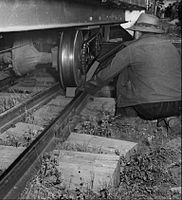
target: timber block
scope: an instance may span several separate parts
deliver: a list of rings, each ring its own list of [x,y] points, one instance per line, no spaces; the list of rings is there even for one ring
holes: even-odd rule
[[[170,189],[172,192],[180,193],[181,195],[182,188],[180,187],[174,187]]]
[[[32,123],[38,125],[43,126],[43,127],[48,125],[53,119],[55,119],[64,108],[65,107],[58,106],[50,103],[49,105],[46,105],[37,110],[31,115],[32,119],[31,121],[30,119],[30,123]]]
[[[0,98],[3,99],[8,99],[6,100],[11,99],[19,98],[23,96],[22,93],[10,93],[4,92],[6,93],[0,93]],[[29,95],[23,94],[27,96]]]
[[[18,105],[23,99],[28,98],[28,94],[16,93],[9,93],[5,92],[7,93],[0,93],[0,112],[4,112],[4,111],[9,109],[14,105]]]
[[[66,141],[66,143],[70,143],[74,145],[83,145],[83,147],[92,149],[97,149],[101,152],[105,154],[115,154],[129,158],[132,153],[137,149],[138,144],[133,142],[121,140],[110,138],[108,138],[97,136],[85,134],[81,134],[72,132]]]
[[[8,133],[13,134],[18,136],[19,135],[20,137],[24,134],[28,132],[35,132],[33,133],[37,134],[35,133],[43,130],[43,127],[36,125],[27,123],[19,122],[15,124],[15,127],[10,128],[6,131],[3,133]]]
[[[9,138],[13,139],[13,138],[17,140],[19,143],[23,144],[24,142],[24,137],[29,136],[29,133],[34,139],[43,129],[44,128],[37,125],[27,123],[19,122],[16,125],[15,123],[15,127],[10,128],[4,132],[0,135],[0,141],[2,140],[3,142],[7,142],[11,139]]]
[[[57,167],[62,176],[63,184],[65,184],[66,188],[67,188],[71,190],[75,190],[76,188],[84,190],[85,189],[90,189],[97,192],[98,191],[109,186],[116,187],[119,185],[120,181],[120,157],[116,155],[102,154],[96,154],[83,152],[69,151],[61,150],[59,156],[59,166]]]
[[[65,98],[64,96],[60,95],[57,96],[48,103],[48,105],[54,105],[59,107],[63,107],[63,108],[73,99],[69,98]]]
[[[0,145],[0,169],[3,170],[7,169],[14,160],[22,153],[25,148],[26,147],[20,147],[8,146]]]
[[[116,114],[115,113],[115,107],[116,103],[114,98],[98,97],[91,97],[88,102],[85,108],[82,110],[81,115],[88,116],[88,115],[93,116],[97,116],[98,114],[98,112],[107,112],[111,114],[112,115]]]
[[[31,121],[30,119],[30,123],[36,124],[43,127],[49,124],[50,122],[51,121],[60,114],[60,113],[65,107],[72,99],[70,98],[66,98],[61,95],[59,95],[53,99],[46,105],[37,110],[31,115],[32,119]]]
[[[20,92],[31,93],[35,93],[40,92],[48,88],[44,87],[40,87],[32,86],[27,87],[29,86],[23,86],[16,84],[18,85],[15,85],[9,88],[8,91]]]
[[[66,97],[74,97],[75,95],[76,87],[66,87]]]
[[[39,86],[52,85],[56,82],[56,80],[53,76],[51,77],[52,76],[48,76],[46,77],[35,77],[36,81],[36,82]]]

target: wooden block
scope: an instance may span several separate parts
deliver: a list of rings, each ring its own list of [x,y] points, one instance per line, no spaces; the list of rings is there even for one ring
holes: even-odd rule
[[[65,98],[64,96],[60,95],[57,96],[48,103],[48,105],[55,105],[59,107],[63,107],[63,108],[73,99],[69,98]]]
[[[4,98],[8,99],[13,98],[17,98],[22,96],[22,93],[9,93],[5,92],[7,93],[0,93],[0,98]],[[25,93],[25,95],[26,95],[26,94]],[[28,96],[28,95],[27,94],[27,96]]]
[[[24,138],[29,137],[33,138],[32,139],[37,137],[37,136],[43,129],[42,127],[32,124],[25,123],[19,122],[16,125],[15,123],[15,127],[11,128],[10,128],[4,132],[0,135],[0,143],[2,140],[2,143],[10,144],[11,146],[11,140],[15,141],[15,140],[17,141],[19,145],[23,145],[28,141]]]
[[[104,188],[109,185],[110,186],[116,187],[119,185],[120,179],[120,157],[116,155],[102,154],[95,154],[83,152],[68,151],[62,150],[60,152],[59,158],[59,162],[58,171],[60,171],[62,175],[62,179],[64,184],[70,189],[82,188],[83,189],[91,189],[95,191],[99,191],[100,189]]]
[[[42,131],[43,129],[43,127],[36,125],[27,123],[19,122],[16,124],[15,123],[15,127],[11,128],[10,128],[5,132],[8,133],[8,132],[14,134],[21,136],[27,132],[31,131],[30,132],[34,131],[35,132]]]
[[[40,86],[41,84],[44,85],[48,84],[52,83],[52,84],[56,82],[56,81],[55,77],[48,75],[50,76],[44,77],[35,77],[36,83],[38,83]]]
[[[8,146],[0,145],[0,169],[3,170],[9,167],[12,162],[22,153],[25,148],[26,147],[18,147]]]
[[[28,97],[29,95],[30,94],[15,93],[0,93],[0,106],[3,106],[2,108],[4,108],[4,106],[7,107],[9,108],[13,106],[12,105],[10,105],[14,103],[16,106],[20,101],[21,103],[21,99],[24,99]]]
[[[181,147],[181,137],[176,137],[178,138],[175,138],[171,140],[165,144],[165,148],[168,148],[178,150],[179,149],[180,151]]]
[[[45,87],[37,87],[33,86],[31,87],[21,86],[17,86],[15,85],[11,87],[10,86],[9,91],[20,92],[21,92],[36,93],[45,90],[43,89],[48,89]]]
[[[11,128],[10,128],[6,131],[1,134],[0,137],[0,138],[4,136],[5,135],[11,136],[9,135],[11,135],[18,138],[19,136],[20,138],[27,133],[32,133],[37,134],[37,132],[39,132],[43,130],[43,127],[36,125],[27,123],[19,122],[16,125],[15,123],[15,127]]]
[[[46,105],[37,110],[31,115],[32,117],[32,121],[30,121],[31,123],[36,124],[43,127],[49,124],[51,120],[58,116],[60,113],[71,100],[70,98],[66,98],[60,95],[59,96],[49,102],[48,105]]]
[[[111,86],[107,85],[103,87],[98,91],[97,92],[94,96],[99,97],[114,97],[115,95],[114,96],[115,92],[115,88]]]
[[[76,87],[66,87],[66,97],[74,97],[75,95],[75,93]]]
[[[180,193],[181,195],[181,190],[182,188],[180,187],[174,187],[170,189],[172,192]]]
[[[103,153],[108,154],[114,154],[118,153],[121,157],[121,155],[127,157],[127,158],[131,155],[133,151],[137,149],[138,144],[137,143],[121,140],[114,139],[91,135],[84,134],[80,134],[72,132],[66,141],[66,143],[77,144],[85,146],[89,148],[95,148],[100,149]]]
[[[52,120],[56,117],[57,117],[59,113],[60,113],[62,109],[63,111],[63,107],[53,106],[55,105],[50,105],[48,106],[46,105],[37,110],[32,114],[32,119],[31,123],[38,125],[43,126],[43,127],[49,124],[51,120]]]
[[[82,114],[86,115],[90,115],[92,113],[98,114],[98,111],[104,112],[102,111],[108,112],[112,115],[116,114],[115,113],[115,105],[116,103],[114,98],[97,97],[95,97],[91,99],[90,100],[87,104],[85,108],[83,109]]]

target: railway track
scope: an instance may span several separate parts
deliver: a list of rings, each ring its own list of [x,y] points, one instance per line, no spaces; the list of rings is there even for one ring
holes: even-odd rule
[[[156,130],[154,122],[144,122],[140,119],[133,119],[120,121],[120,130],[119,135],[127,136],[126,140],[116,139],[112,137],[117,138],[112,129],[112,124],[114,121],[114,116],[115,102],[113,98],[93,97],[84,93],[74,98],[67,104],[59,114],[56,119],[49,124],[37,137],[9,167],[1,176],[0,183],[1,199],[80,199],[89,199],[96,194],[91,192],[89,198],[83,197],[83,192],[86,187],[91,188],[95,193],[98,188],[105,188],[99,192],[103,192],[104,199],[108,195],[107,190],[112,185],[118,186],[120,182],[120,169],[122,173],[123,167],[120,168],[120,159],[123,155],[127,160],[138,147],[137,143],[127,141],[130,136],[134,135],[138,137],[138,142],[143,137],[148,138],[155,137],[154,145],[162,140],[163,145],[162,150],[157,150],[158,153],[164,153],[165,142],[167,146],[174,146],[175,150],[180,147],[179,139],[170,141],[168,139],[164,142],[166,136]],[[147,155],[147,150],[150,155],[155,156],[151,159],[157,159],[156,152],[150,152],[152,147],[152,142],[149,150],[145,149]],[[177,156],[175,160],[179,160],[180,152],[171,156]],[[104,177],[106,182],[103,185],[99,179]],[[94,171],[93,180],[90,179],[92,169]],[[94,199],[102,199],[98,194]],[[69,195],[69,190],[73,192],[74,196]],[[131,159],[132,167],[136,165]],[[111,177],[108,175],[112,175],[112,182],[108,181]],[[116,199],[117,195],[109,199]],[[145,158],[142,166],[145,167]],[[138,133],[135,131],[136,126]],[[88,180],[90,184],[88,187]],[[139,166],[137,165],[137,171]],[[141,143],[139,148],[141,148]]]
[[[45,150],[45,149],[53,147],[55,144],[56,137],[62,138],[61,139],[61,140],[65,139],[67,136],[65,132],[66,131],[63,131],[74,112],[79,112],[79,111],[83,105],[87,98],[87,95],[83,94],[82,95],[78,97],[73,100],[63,109],[58,117],[42,132],[41,133],[23,152],[10,166],[1,176],[0,186],[1,190],[1,194],[0,198],[2,199],[6,198],[11,199],[16,199],[19,192],[23,189],[25,182],[30,176],[32,169],[34,172],[34,168],[38,163],[39,162],[35,160],[40,157],[40,156]],[[28,170],[29,171],[28,175],[27,177],[27,175]],[[34,163],[33,166],[30,164]]]
[[[11,182],[14,184],[19,180],[22,175],[22,169],[19,165],[27,163],[24,172],[29,168],[30,163],[34,161],[30,158],[35,158],[34,154],[43,150],[54,136],[54,134],[48,135],[52,131],[58,129],[58,123],[62,124],[62,128],[65,124],[64,119],[68,119],[63,116],[68,113],[70,117],[69,112],[73,112],[78,103],[74,104],[75,105],[65,109],[69,111],[62,111],[67,104],[71,101],[71,98],[65,98],[63,89],[62,91],[59,84],[56,82],[53,77],[47,75],[44,70],[41,70],[24,78],[17,79],[13,85],[11,76],[3,76],[1,82],[6,81],[6,84],[1,84],[1,89],[0,98],[2,106],[0,117],[0,148],[1,160],[0,167],[2,188],[0,190],[0,199],[4,198],[2,195],[11,190],[12,185],[7,189],[5,182]],[[50,126],[51,122],[57,117],[59,118]],[[46,141],[40,144],[40,141],[43,137]],[[4,104],[10,104],[8,106]],[[28,157],[28,163],[26,162]]]
[[[45,103],[49,101],[53,98],[60,93],[60,89],[59,84],[55,84],[54,86],[34,95],[33,96],[33,97],[26,100],[22,103],[18,105],[13,107],[7,111],[1,114],[0,115],[0,131],[1,133],[18,121],[20,121],[27,117],[28,113],[31,112],[39,107],[44,105]]]
[[[0,115],[0,133],[1,162],[0,167],[1,175],[8,167],[21,153],[38,135],[44,128],[40,126],[30,123],[29,116],[39,108],[44,106],[47,103],[53,99],[57,98],[57,102],[62,98],[63,92],[60,88],[59,83],[57,83],[51,76],[46,74],[44,78],[44,73],[40,72],[39,76],[36,80],[39,84],[35,83],[35,74],[25,78],[25,79],[21,78],[20,82],[16,80],[15,84],[6,85],[6,87],[1,88],[0,97],[2,109]],[[47,84],[42,82],[46,80],[47,81],[52,80]],[[48,125],[54,116],[49,116],[50,117]],[[12,81],[11,77],[4,77],[9,79],[11,83]],[[5,107],[8,103],[10,105]],[[54,106],[53,104],[49,107]],[[27,86],[27,81],[29,83]],[[60,111],[60,109],[57,110]]]
[[[71,99],[63,97],[64,92],[60,90],[59,84],[54,83],[56,82],[46,75],[40,71],[40,75],[38,70],[34,76],[30,75],[32,74],[15,81],[13,85],[10,75],[8,78],[6,75],[2,81],[7,80],[7,85],[2,84],[0,96],[0,99],[2,103],[2,111],[0,114],[0,143],[1,151],[0,151],[2,159],[0,168],[2,176],[1,178],[2,182],[1,187],[2,185],[1,191],[3,191],[3,196],[13,189],[11,187],[7,188],[5,182],[9,182],[16,174],[17,178],[13,178],[13,184],[16,184],[17,181],[21,179],[22,173],[18,174],[17,170],[22,168],[18,165],[25,165],[24,160],[29,160],[26,168],[23,173],[29,168],[29,164],[32,162],[31,158],[35,153],[35,149],[41,153],[45,147],[54,136],[47,136],[51,129],[57,132],[57,130],[62,129],[66,126],[67,121],[73,114],[80,106],[83,107],[83,103],[87,97],[79,97],[72,102],[68,107],[65,107]],[[34,148],[36,144],[40,144],[41,136],[49,138],[39,147]],[[51,126],[50,123],[57,117],[58,118]],[[50,79],[50,84],[45,84],[45,79],[48,83]],[[30,160],[26,152],[30,153]],[[9,106],[5,105],[7,101]],[[68,116],[64,117],[66,112]],[[62,140],[65,137],[61,136]],[[48,130],[45,129],[49,126]]]
[[[22,103],[4,112],[0,115],[1,119],[0,129],[1,131],[0,139],[1,143],[0,145],[1,151],[0,150],[1,158],[1,166],[0,193],[0,199],[17,199],[24,188],[25,184],[35,172],[38,167],[40,167],[40,157],[47,151],[53,150],[55,148],[55,144],[60,143],[67,139],[70,134],[70,130],[73,130],[75,123],[74,119],[85,106],[90,96],[84,93],[74,98],[74,99],[63,97],[62,92],[57,84],[56,84],[51,87],[36,94]],[[30,113],[28,118],[26,113]],[[100,101],[97,106],[100,106]]]
[[[71,102],[67,104],[58,117],[46,128],[38,136],[28,147],[29,148],[24,149],[23,153],[16,159],[2,175],[1,180],[0,186],[4,196],[1,196],[2,199],[5,198],[11,199],[14,198],[16,199],[25,186],[25,182],[30,179],[35,172],[37,167],[40,166],[40,156],[47,151],[55,150],[55,144],[61,143],[68,138],[70,134],[70,130],[73,130],[77,122],[79,121],[75,120],[75,116],[80,114],[80,112],[90,100],[92,103],[95,99],[89,97],[87,94],[84,93],[79,96],[75,97]],[[106,103],[109,110],[113,113],[114,111],[114,103],[113,99],[108,99],[108,101],[106,97],[106,102],[102,105],[102,99],[98,98],[95,103],[90,109],[90,117],[94,112],[98,113],[100,111],[96,110],[101,106],[101,111],[103,108],[105,103]],[[82,115],[88,116],[88,110]],[[111,101],[113,105],[108,105]],[[117,161],[119,160],[119,156],[117,156]],[[96,105],[97,109],[94,110]],[[81,138],[84,136],[78,136]],[[112,148],[111,151],[115,151]],[[113,158],[110,155],[109,158]],[[33,165],[30,164],[33,163]]]
[[[3,145],[10,148],[11,151],[19,150],[18,154],[14,155],[11,163],[9,163],[8,167],[2,174],[0,178],[0,199],[19,199],[31,198],[30,194],[27,195],[26,191],[24,189],[31,191],[32,189],[25,185],[30,182],[31,178],[35,176],[44,162],[44,155],[46,155],[53,152],[60,160],[60,153],[63,157],[66,156],[73,161],[73,168],[68,168],[69,172],[73,171],[78,164],[75,160],[80,158],[79,156],[84,157],[84,160],[79,161],[91,163],[88,157],[103,154],[105,150],[107,155],[109,150],[112,152],[112,156],[108,155],[108,158],[112,160],[111,164],[115,166],[120,162],[120,151],[119,146],[123,146],[122,155],[128,157],[133,150],[137,147],[137,143],[118,141],[114,141],[113,143],[118,145],[116,149],[110,140],[104,143],[110,144],[103,149],[98,149],[101,145],[104,146],[103,140],[94,136],[83,136],[83,133],[94,135],[94,127],[89,124],[90,118],[95,117],[99,114],[106,115],[99,123],[105,127],[96,130],[100,132],[100,136],[110,137],[112,133],[108,131],[107,127],[108,119],[107,117],[108,107],[103,104],[102,100],[105,102],[109,101],[109,115],[113,116],[115,104],[112,99],[108,98],[104,99],[101,98],[91,97],[84,93],[72,99],[64,97],[62,91],[60,91],[59,85],[56,84],[52,87],[37,93],[34,91],[31,99],[26,100],[23,104],[13,107],[0,115],[0,128]],[[81,148],[86,148],[88,151],[81,154],[73,152],[75,146],[70,148],[64,146],[65,141],[77,141],[79,145],[83,143],[83,138],[86,143],[89,141],[94,139],[95,144],[98,142],[96,150],[93,146],[85,147],[81,146]],[[78,134],[75,135],[74,131],[78,129],[81,111],[83,111],[84,121],[84,132],[82,132],[82,136]],[[110,171],[114,178],[114,184],[119,185],[119,180],[115,177],[119,177],[120,169],[117,166]],[[109,160],[100,162],[96,157],[92,158],[102,165],[109,168]],[[94,102],[98,105],[86,110],[84,114],[84,109],[89,102]],[[70,165],[69,161],[65,160],[61,164],[65,165],[64,171]],[[88,154],[88,152],[91,147],[92,154]],[[40,197],[41,193],[39,192],[38,196],[34,197]],[[62,174],[61,167],[58,167]],[[14,134],[12,141],[12,137],[8,137]],[[69,174],[69,176],[74,176],[74,174]],[[78,175],[80,172],[82,169],[78,171]],[[82,180],[79,184],[83,184]],[[49,197],[45,195],[44,198]],[[124,126],[128,126],[126,123]],[[14,136],[18,136],[16,139]],[[101,121],[106,119],[106,121]]]
[[[50,73],[40,69],[36,72],[27,75],[22,77],[14,76],[14,74],[8,73],[0,73],[0,114],[1,114],[16,105],[19,104],[26,99],[48,88],[57,82],[57,78],[51,75]]]

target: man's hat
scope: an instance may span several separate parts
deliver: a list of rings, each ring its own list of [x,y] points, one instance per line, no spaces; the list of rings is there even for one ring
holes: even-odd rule
[[[134,31],[146,32],[159,33],[164,33],[164,32],[161,28],[159,24],[159,18],[155,16],[150,14],[142,13],[138,18],[134,25],[127,29]]]

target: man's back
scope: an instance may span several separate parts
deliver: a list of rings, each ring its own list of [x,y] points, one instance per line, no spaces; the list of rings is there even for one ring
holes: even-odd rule
[[[147,103],[158,102],[173,101],[181,99],[181,61],[180,56],[177,50],[171,43],[166,40],[160,38],[159,36],[144,34],[144,36],[129,46],[130,50],[130,55],[129,78],[131,82],[131,88],[126,94],[122,94],[122,97],[125,96],[127,101],[122,103],[126,105],[134,104]]]

